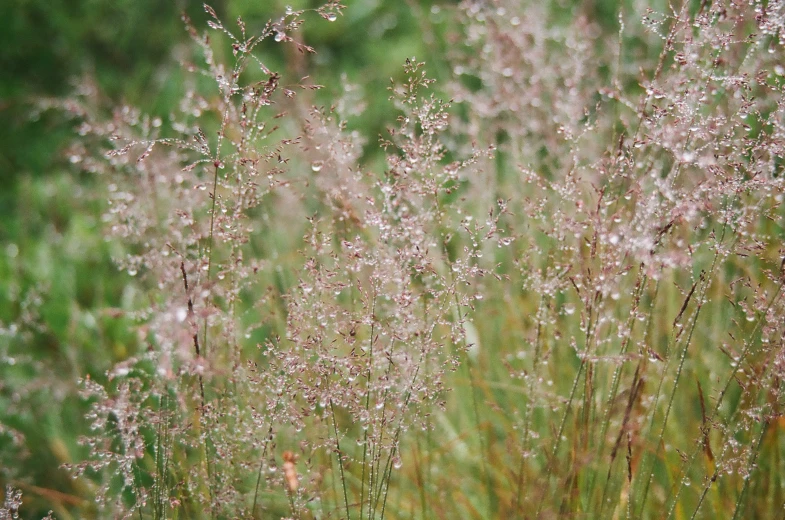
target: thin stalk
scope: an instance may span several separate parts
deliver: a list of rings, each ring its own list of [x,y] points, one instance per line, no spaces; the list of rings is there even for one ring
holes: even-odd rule
[[[296,510],[294,499],[294,492],[293,492],[289,489],[287,489],[287,495],[289,502],[290,507],[290,511],[292,515],[292,517],[295,517],[295,514],[299,519],[301,515],[297,514],[296,513],[295,508]]]
[[[487,465],[486,457],[487,449],[485,440],[481,426],[479,407],[476,391],[477,385],[474,377],[473,364],[468,354],[465,357],[465,364],[467,375],[470,382],[470,387],[474,417],[479,439],[481,464],[487,490],[489,512],[494,509],[495,495]],[[455,294],[455,300],[459,323],[463,323],[463,318],[457,296]]]
[[[716,405],[707,423],[713,423],[726,394],[732,383],[738,370],[749,351],[752,341],[746,342],[742,353],[735,366],[722,391],[716,401]],[[669,519],[673,514],[684,483],[682,478],[678,486],[668,514]],[[686,464],[684,472],[686,474],[691,467],[701,446],[696,446],[693,450]],[[719,239],[717,240],[718,247],[723,244],[728,227],[728,219],[726,218],[723,223]],[[766,310],[766,314],[778,297],[782,288],[782,282],[777,286],[777,290],[768,303]],[[715,254],[710,271],[710,275],[713,273],[719,257],[719,250]],[[754,337],[761,326],[763,320],[761,317],[756,325],[750,337]],[[726,212],[731,207],[739,196],[737,192],[731,199],[726,206]]]
[[[553,470],[554,461],[559,448],[562,435],[566,426],[567,419],[578,387],[586,360],[585,359],[580,362],[578,371],[574,380],[564,413],[560,422],[559,428],[550,452],[551,458],[549,459],[545,478],[547,483],[549,483],[551,473]],[[542,494],[536,512],[535,517],[539,517],[546,497],[549,493],[549,485],[546,485],[546,488]]]
[[[419,456],[415,460],[417,480],[417,485],[419,493],[421,514],[423,519],[427,518],[427,513],[426,486],[422,468],[424,460],[428,454],[423,452],[420,439],[418,435],[417,449],[415,453]]]
[[[393,438],[393,450],[389,453],[383,471],[381,468],[381,448],[384,430],[382,428],[379,444],[379,453],[373,456],[376,461],[376,466],[374,470],[374,493],[376,498],[373,501],[373,505],[371,519],[376,518],[376,511],[383,487],[390,477],[391,473],[391,465],[402,428],[402,423],[403,417],[397,428]],[[415,383],[418,377],[420,368],[423,364],[423,360],[427,361],[424,348],[420,353],[420,358],[415,373],[407,390],[403,408],[407,408],[411,395],[411,389]],[[385,423],[387,396],[390,390],[385,390],[383,402],[382,415],[382,424]],[[388,377],[393,365],[388,365]],[[432,324],[429,336],[433,334]],[[378,479],[378,488],[375,484]],[[382,475],[379,479],[380,470]]]
[[[732,520],[736,520],[739,518],[739,514],[743,511],[743,502],[751,479],[751,475],[754,470],[756,461],[766,432],[769,424],[767,420],[763,422],[758,440],[754,449],[750,455],[750,459],[748,465],[748,473],[744,479],[744,483],[741,491],[737,499]]]
[[[746,341],[743,350],[716,401],[715,407],[707,421],[708,425],[716,422],[716,418],[725,396],[748,354],[753,341],[752,338],[756,337],[762,326],[765,317],[780,296],[785,282],[785,272],[781,273],[782,280],[774,294],[772,296],[750,335],[750,339]],[[684,473],[686,474],[692,466],[697,456],[697,454],[703,447],[701,442],[691,453],[685,468]],[[683,488],[683,479],[679,485],[673,498],[673,502],[669,511],[668,518],[671,518],[674,513],[676,504]],[[730,425],[733,421],[739,410],[738,408],[731,412],[729,417],[720,423],[722,425]],[[704,487],[702,497],[706,494],[714,479],[711,479]],[[695,516],[702,504],[702,499],[699,502],[693,515]],[[719,468],[721,461],[715,461],[715,468]],[[715,469],[715,478],[718,471],[719,470]]]
[[[423,519],[428,518],[428,503],[426,497],[426,493],[429,487],[431,472],[432,451],[431,448],[432,444],[431,433],[431,414],[426,415],[425,450],[425,457],[424,455],[425,469],[423,479],[421,486],[421,508]],[[423,315],[427,324],[428,308],[427,299],[423,298]],[[426,378],[431,374],[430,365],[430,359],[426,357],[425,362],[425,376]]]
[[[701,311],[703,306],[702,302],[705,295],[705,284],[701,289],[698,298],[698,303],[694,315],[691,320],[690,327],[685,343],[680,355],[673,387],[671,391],[659,435],[656,444],[655,452],[649,477],[645,482],[642,499],[640,504],[641,510],[641,518],[644,512],[649,488],[654,476],[654,465],[662,445],[667,424],[675,397],[675,395],[691,341]],[[683,314],[699,282],[702,283],[705,279],[705,273],[701,272],[700,280],[696,281],[684,302],[679,313],[674,321],[674,327]],[[654,420],[654,415],[657,410],[654,410],[652,416],[652,425]],[[665,370],[664,368],[661,383],[664,378]]]
[[[636,287],[633,306],[631,309],[627,327],[630,332],[621,348],[620,353],[622,355],[626,353],[630,344],[635,321],[635,315],[639,307],[641,298],[645,289],[645,285],[648,280],[647,276],[643,275],[641,270]],[[606,411],[601,431],[600,439],[604,439],[609,428],[613,405],[617,395],[620,383],[622,366],[618,366],[615,370],[612,380],[612,387],[611,392],[607,400]],[[609,490],[610,480],[610,469],[603,490],[598,517],[602,517],[602,513],[605,507],[607,494]],[[653,312],[649,312],[647,318],[644,334],[644,340],[648,337],[652,321]],[[659,281],[655,285],[654,293],[652,297],[652,305],[657,296],[659,289]],[[646,366],[639,363],[636,373],[639,371],[644,372]],[[593,491],[593,482],[589,488],[590,492]],[[600,457],[601,459],[602,450],[600,450]],[[631,390],[635,389],[634,384]],[[605,445],[601,442],[601,447]]]
[[[161,492],[160,487],[163,481],[162,474],[162,456],[161,451],[163,443],[163,425],[161,419],[161,414],[159,414],[159,421],[156,425],[156,441],[155,445],[156,461],[156,476],[153,491],[153,518],[156,519],[160,518],[161,498]],[[159,404],[160,408],[163,408],[163,396],[162,396]]]
[[[161,412],[159,415],[159,420],[156,426],[157,435],[156,444],[156,480],[154,486],[154,499],[155,507],[154,518],[159,519],[165,519],[167,509],[164,502],[167,491],[167,470],[169,462],[169,452],[168,447],[171,442],[169,424],[169,419],[166,413],[169,407],[168,388],[161,397],[160,404]]]
[[[393,459],[389,459],[386,467],[382,482],[387,482],[388,484],[385,489],[380,518],[382,520],[384,519],[384,517],[389,489],[389,480],[391,476],[392,467],[391,460]],[[396,449],[395,447],[391,450],[391,454],[394,458],[394,456]]]
[[[193,301],[189,287],[184,261],[181,261],[180,267],[185,291],[188,298],[188,318],[194,331],[192,338],[194,347],[195,354],[198,360],[202,355],[196,325]],[[208,446],[209,438],[209,433],[205,433],[205,440],[203,444],[208,482],[208,490],[211,506],[211,513],[214,513],[213,496],[213,491],[212,464]],[[200,394],[199,421],[202,429],[206,429],[205,426],[204,413],[206,402],[202,373],[197,374]]]
[[[663,386],[665,377],[670,360],[670,347],[666,353],[665,365],[663,368],[652,407],[652,415],[646,439],[650,438],[653,430],[656,414],[656,409]],[[650,484],[653,478],[653,467],[654,461],[652,461],[652,469],[650,474],[644,485],[643,495],[641,501],[641,518],[643,514],[643,508]],[[674,326],[677,323],[683,314],[696,286],[694,285],[689,295],[685,300],[674,322]],[[708,279],[710,279],[714,272],[719,258],[719,251],[715,253],[711,266],[708,273]],[[723,225],[718,242],[718,246],[723,243],[725,234],[727,227],[727,221]],[[630,501],[631,504],[634,494],[634,490],[632,490]],[[701,295],[701,301],[705,294],[705,287]],[[655,449],[659,452],[659,446]],[[695,323],[693,321],[693,331]],[[703,277],[705,273],[700,274]],[[641,466],[645,464],[642,461]],[[644,456],[644,462],[646,457]]]
[[[571,390],[559,427],[558,431],[552,446],[550,459],[547,463],[546,475],[545,478],[547,483],[545,489],[540,498],[536,512],[535,517],[539,517],[550,489],[549,481],[561,442],[561,438],[566,427],[566,423],[583,373],[584,368],[588,362],[588,354],[594,330],[592,306],[588,305],[588,324],[586,332],[585,346],[581,358],[579,368],[574,379]]]
[[[379,477],[381,462],[381,452],[383,443],[384,429],[382,428],[380,432],[380,438],[378,444],[378,453],[375,446],[371,466],[374,477],[370,483],[373,491],[369,490],[369,519],[375,518],[378,501],[382,486],[384,482],[384,473],[382,473],[382,479],[380,480],[378,490],[376,487],[376,482]],[[390,390],[385,390],[383,396],[383,401],[381,423],[385,425],[387,396]],[[388,378],[392,369],[392,365],[388,363],[387,374]],[[376,495],[375,502],[371,495]],[[390,457],[387,458],[389,463]],[[386,472],[386,467],[384,471]]]
[[[211,273],[213,258],[215,215],[217,196],[217,183],[219,171],[220,161],[217,156],[214,162],[214,175],[212,193],[212,198],[210,222],[210,231],[208,239],[208,265],[206,277],[209,285],[211,278]],[[203,329],[205,358],[207,354],[207,321],[205,318]]]
[[[142,515],[142,511],[144,504],[140,505],[138,501],[142,494],[138,484],[141,482],[141,471],[138,464],[134,462],[133,469],[136,474],[134,479],[133,486],[133,492],[136,498],[136,502],[134,505],[134,507],[139,514],[141,519]]]
[[[369,351],[366,386],[366,396],[365,409],[370,422],[370,405],[371,381],[373,366],[375,324],[376,287],[373,288],[373,298],[371,312],[371,326],[369,342]],[[363,440],[362,474],[361,479],[360,510],[360,520],[363,520],[364,504],[364,493],[365,477],[367,461],[368,441],[368,433],[369,427],[364,429]],[[372,487],[369,482],[369,519],[371,515],[371,495]]]
[[[252,508],[252,514],[255,514],[256,510],[257,502],[261,480],[263,470],[264,462],[266,455],[270,437],[271,437],[273,430],[273,426],[272,422],[271,422],[267,435],[264,441],[264,445],[262,453],[260,457],[260,462],[258,471]]]
[[[630,437],[629,422],[631,418],[632,410],[640,392],[642,385],[642,373],[645,369],[645,365],[642,359],[637,366],[629,392],[629,397],[618,435],[611,451],[608,471],[600,503],[600,508],[598,517],[602,517],[602,515],[611,479],[613,465],[618,454],[618,451],[622,444],[624,433],[628,433],[628,457],[630,448]],[[628,477],[631,477],[631,471],[628,466]]]
[[[384,429],[381,427],[378,446],[375,446],[372,454],[371,469],[371,477],[369,480],[369,519],[374,520],[376,513],[376,505],[373,499],[373,494],[376,493],[378,502],[378,492],[376,489],[376,483],[379,478],[380,467],[381,463],[381,454],[384,438]],[[382,410],[381,424],[385,425],[386,409],[386,401],[388,392],[386,389],[383,395],[384,400]],[[389,371],[391,367],[388,367],[388,374]]]
[[[337,428],[337,424],[336,417],[332,400],[330,400],[330,408],[333,420],[335,439],[342,484],[347,520],[351,518],[349,511],[349,503],[343,464],[342,453],[340,446],[339,434]]]
[[[379,486],[377,489],[374,510],[378,507],[378,501],[384,490],[382,507],[380,519],[383,520],[385,507],[389,488],[389,480],[391,476],[392,468],[392,460],[394,459],[403,425],[403,417],[400,418],[398,426],[394,435],[392,445],[393,447],[388,455],[384,470],[382,474],[382,478],[379,482]],[[415,373],[407,390],[403,408],[406,408],[411,398],[411,389],[417,380],[422,363],[418,363]]]
[[[626,323],[626,327],[629,332],[625,338],[620,349],[619,354],[624,355],[628,349],[632,339],[632,333],[636,320],[636,316],[647,279],[641,268],[634,293],[632,306]],[[608,430],[614,402],[618,393],[623,365],[618,365],[615,369],[612,378],[611,391],[607,400],[606,408],[600,435],[600,439],[604,438]],[[651,312],[648,318],[651,321]]]
[[[371,477],[369,480],[369,519],[374,519],[376,515],[376,510],[380,493],[385,481],[385,475],[383,471],[381,480],[379,480],[379,474],[382,456],[381,455],[384,437],[384,429],[380,428],[379,440],[372,453],[371,470]],[[383,394],[381,424],[385,425],[387,396],[390,390],[385,390]],[[388,364],[386,376],[387,374],[388,378],[392,369],[392,364]],[[375,487],[378,479],[379,481],[379,488]],[[421,364],[423,354],[421,352]],[[389,463],[392,457],[388,457]],[[406,402],[408,404],[408,395]],[[377,498],[374,500],[374,494]],[[397,437],[393,437],[394,441]]]
[[[374,453],[374,457],[375,465],[372,461],[372,467],[375,477],[373,480],[373,494],[376,498],[375,499],[371,498],[372,506],[370,503],[368,508],[372,511],[369,516],[370,520],[374,520],[376,513],[376,509],[378,505],[378,501],[382,486],[384,482],[384,472],[386,472],[386,466],[382,473],[382,478],[379,480],[379,475],[381,467],[381,462],[382,458],[381,453],[381,448],[383,440],[383,435],[380,435],[379,448],[378,452]],[[386,399],[388,391],[385,391],[384,398],[384,402],[382,410],[382,424],[384,424],[386,415]],[[379,486],[377,490],[376,486],[377,479],[379,482]],[[388,372],[389,374],[390,367],[388,367]],[[390,459],[388,456],[388,463]]]
[[[521,503],[525,479],[524,468],[528,452],[529,434],[529,427],[530,417],[532,413],[532,397],[534,389],[534,383],[539,362],[541,350],[542,324],[542,315],[546,296],[542,296],[539,305],[537,315],[537,323],[534,358],[532,365],[532,375],[529,384],[526,406],[524,410],[523,435],[524,435],[521,445],[521,457],[518,472],[518,483],[517,487],[515,511],[521,515]]]
[[[716,479],[718,475],[718,470],[714,469],[716,470],[711,478],[711,482],[705,486],[702,492],[697,505],[693,513],[690,518],[690,520],[694,520],[696,517],[704,501],[707,494],[711,487],[711,483],[713,483]]]

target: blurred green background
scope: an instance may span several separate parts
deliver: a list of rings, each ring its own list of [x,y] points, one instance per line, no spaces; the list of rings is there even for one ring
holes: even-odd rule
[[[173,51],[188,39],[179,15],[186,12],[198,27],[204,28],[206,17],[201,2],[138,0],[84,0],[80,1],[10,0],[0,5],[0,63],[4,71],[0,83],[0,113],[4,124],[0,128],[0,167],[6,180],[19,178],[21,173],[48,174],[58,162],[58,152],[70,135],[70,127],[56,124],[57,115],[39,118],[30,117],[30,107],[40,96],[63,96],[72,91],[75,81],[86,75],[94,77],[106,99],[115,102],[126,102],[151,112],[166,111],[176,99],[179,85]],[[352,79],[361,79],[368,90],[382,77],[382,97],[386,98],[386,83],[390,75],[398,75],[401,61],[414,53],[438,55],[433,45],[424,45],[423,27],[416,17],[419,11],[429,11],[433,2],[388,2],[380,0],[356,0],[336,23],[327,23],[317,19],[305,24],[301,34],[305,42],[319,50],[309,69],[318,73],[320,82],[337,81],[343,71]],[[242,16],[251,32],[260,29],[267,20],[282,14],[288,5],[296,9],[320,6],[320,1],[223,1],[210,3],[229,25],[238,16]],[[282,60],[272,56],[273,65],[283,66]]]

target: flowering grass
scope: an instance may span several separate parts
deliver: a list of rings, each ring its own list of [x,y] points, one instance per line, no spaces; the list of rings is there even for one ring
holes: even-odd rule
[[[98,91],[87,81],[70,101],[49,102],[75,117],[79,137],[69,152],[103,207],[100,229],[127,287],[122,304],[105,311],[130,331],[108,370],[55,376],[78,384],[86,409],[82,457],[62,461],[76,484],[59,494],[9,473],[15,488],[38,490],[64,516],[111,518],[657,518],[775,517],[785,505],[782,450],[783,242],[783,147],[785,143],[783,43],[785,4],[689,3],[662,11],[624,5],[612,32],[586,11],[499,1],[417,10],[424,33],[444,36],[442,61],[432,67],[451,71],[435,83],[427,64],[412,57],[403,63],[403,80],[390,82],[388,102],[399,114],[378,138],[351,126],[363,109],[356,86],[275,72],[264,56],[280,46],[301,72],[316,51],[299,38],[301,24],[334,23],[353,11],[332,1],[312,10],[290,9],[252,32],[241,18],[229,25],[208,5],[207,33],[185,18],[193,46],[181,59],[192,78],[169,118],[150,116],[125,105],[104,116]],[[25,379],[9,363],[39,321],[32,291],[6,332],[2,370],[17,377],[2,387],[20,396],[10,416],[24,413]],[[9,516],[23,504],[10,486],[2,514]],[[8,457],[23,458],[24,435],[2,426],[19,450]],[[31,362],[27,377],[47,370]]]

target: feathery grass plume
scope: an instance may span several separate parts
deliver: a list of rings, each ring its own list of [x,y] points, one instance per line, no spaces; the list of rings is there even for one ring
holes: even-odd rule
[[[578,7],[571,18],[545,5],[529,8],[501,1],[488,3],[464,2],[459,10],[461,37],[471,50],[455,47],[455,99],[471,108],[466,132],[473,141],[498,144],[501,161],[492,189],[509,194],[511,211],[526,218],[511,222],[522,294],[509,294],[537,311],[521,325],[528,343],[510,365],[512,377],[524,380],[525,396],[519,407],[518,467],[509,469],[517,514],[533,509],[545,517],[583,511],[588,515],[646,517],[666,506],[669,514],[701,511],[707,494],[715,487],[712,507],[724,510],[716,490],[747,489],[746,479],[761,448],[771,408],[770,384],[749,386],[746,377],[773,377],[773,342],[782,342],[782,323],[772,319],[772,308],[782,308],[781,281],[775,269],[781,258],[782,178],[783,90],[781,33],[784,7],[779,3],[686,3],[662,14],[651,11],[620,11],[617,42],[598,39],[603,30]],[[673,421],[673,416],[692,417],[701,399],[683,383],[685,370],[711,390],[705,421]],[[698,464],[709,443],[725,446],[723,455]],[[756,505],[760,514],[777,501],[774,495]],[[629,454],[626,468],[617,455],[624,441]],[[746,499],[739,495],[738,512]]]
[[[785,6],[782,2],[684,2],[658,13],[638,3],[625,4],[616,20],[603,20],[588,3],[523,5],[510,0],[492,0],[433,7],[427,14],[412,3],[450,75],[436,84],[415,57],[405,61],[402,81],[391,80],[389,96],[399,115],[378,142],[384,161],[369,159],[371,137],[354,128],[351,119],[363,106],[348,85],[325,85],[333,104],[319,106],[316,84],[294,72],[308,69],[307,59],[279,74],[263,58],[277,43],[305,56],[313,51],[297,31],[309,14],[332,23],[345,9],[333,1],[311,11],[290,9],[255,32],[241,19],[229,26],[210,7],[207,35],[185,21],[199,54],[182,59],[193,76],[174,116],[156,119],[124,105],[107,120],[94,108],[95,89],[65,106],[82,118],[76,163],[104,180],[108,199],[104,223],[128,286],[139,348],[102,377],[82,378],[83,393],[90,401],[89,459],[70,466],[78,478],[96,485],[95,515],[124,518],[570,518],[746,516],[768,517],[785,503],[780,466],[783,401],[783,228],[785,120],[783,49]]]

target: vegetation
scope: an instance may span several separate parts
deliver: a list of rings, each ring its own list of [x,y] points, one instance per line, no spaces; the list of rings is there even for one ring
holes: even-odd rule
[[[0,480],[6,490],[0,518],[386,518],[769,518],[782,515],[785,499],[783,360],[785,257],[783,158],[785,146],[785,3],[687,2],[654,10],[636,4],[534,4],[497,0],[444,5],[401,4],[387,20],[366,3],[327,2],[238,17],[229,6],[182,15],[190,42],[172,48],[181,68],[168,70],[157,100],[138,99],[144,110],[113,98],[100,74],[85,76],[69,97],[35,95],[33,116],[73,131],[61,153],[63,174],[17,176],[0,262]],[[358,38],[365,32],[370,42],[405,20],[387,39],[419,54],[395,62]],[[340,68],[346,55],[364,55],[374,66]],[[341,28],[357,39],[341,47]]]

